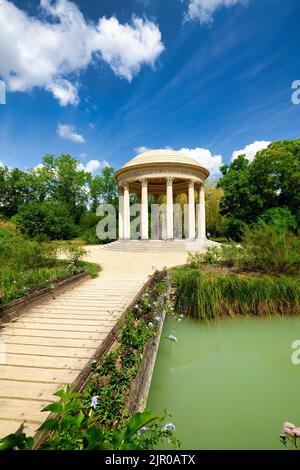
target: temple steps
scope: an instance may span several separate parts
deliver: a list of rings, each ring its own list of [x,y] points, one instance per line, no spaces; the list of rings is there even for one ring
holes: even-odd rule
[[[102,246],[103,249],[111,251],[130,252],[179,252],[196,251],[204,249],[215,244],[214,242],[207,240],[203,240],[199,239],[200,240],[132,240],[118,240],[114,242]]]

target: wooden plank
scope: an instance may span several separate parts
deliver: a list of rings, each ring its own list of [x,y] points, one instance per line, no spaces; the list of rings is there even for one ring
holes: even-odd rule
[[[33,355],[44,356],[61,357],[88,358],[92,356],[94,348],[78,348],[64,347],[37,345],[26,345],[10,344],[6,344],[5,351],[6,354],[12,354]]]
[[[43,368],[66,369],[75,370],[80,371],[82,367],[84,367],[87,362],[87,358],[60,357],[45,356],[29,355],[9,354],[5,354],[5,365],[9,366],[12,365],[16,366],[33,367]]]
[[[37,315],[32,315],[29,317],[23,316],[23,318],[30,318],[35,319],[39,318],[52,319],[68,319],[81,320],[85,321],[88,320],[95,321],[93,320],[111,321],[112,319],[111,312],[107,312],[97,313],[89,313],[88,315],[84,316],[80,313],[70,313],[66,312],[56,313],[53,312],[36,314]],[[116,311],[115,315],[117,316],[118,314]]]
[[[15,328],[27,330],[34,330],[38,329],[41,333],[43,329],[44,330],[51,331],[75,332],[98,333],[108,332],[111,328],[111,326],[99,326],[97,327],[81,325],[69,325],[66,329],[66,325],[62,325],[54,324],[53,325],[45,324],[42,322],[37,322],[33,323],[21,321],[13,325]]]
[[[31,317],[24,317],[23,320],[27,324],[32,324],[41,323],[41,321],[43,325],[53,325],[51,326],[58,325],[80,325],[84,326],[84,325],[93,327],[94,326],[104,326],[108,327],[114,324],[114,322],[111,318],[93,319],[85,319],[63,318],[39,317],[35,318]]]
[[[45,403],[43,401],[31,400],[24,400],[12,398],[0,398],[0,419],[25,420],[29,423],[33,423],[40,424],[46,419],[50,412],[41,413],[42,408],[45,407]]]
[[[52,338],[36,337],[17,335],[2,334],[1,337],[5,344],[35,345],[52,346],[56,346],[86,348],[97,348],[100,342],[105,338],[106,334],[105,333],[96,340],[90,339],[74,339],[68,338],[68,340],[61,338]]]
[[[14,434],[20,427],[24,423],[24,428],[23,432],[24,432],[29,436],[34,436],[39,426],[39,425],[31,423],[25,423],[21,420],[14,420],[10,419],[0,419],[0,439],[10,434]]]
[[[69,370],[48,368],[28,367],[0,365],[0,379],[5,379],[13,381],[17,381],[21,380],[23,381],[45,383],[67,384],[71,384],[74,380],[78,374],[78,370]]]
[[[48,403],[59,400],[59,398],[53,395],[60,387],[58,384],[46,382],[44,383],[37,382],[35,383],[23,381],[13,381],[2,379],[0,379],[0,398],[9,398],[32,399],[42,401]]]
[[[6,327],[3,333],[3,337],[7,334],[19,336],[19,335],[26,336],[30,336],[49,338],[47,337],[70,339],[68,338],[75,339],[97,339],[103,337],[103,334],[106,334],[106,332],[87,332],[77,331],[79,332],[71,331],[59,331],[45,330],[41,331],[40,329],[26,329],[18,326],[14,326],[13,328]]]

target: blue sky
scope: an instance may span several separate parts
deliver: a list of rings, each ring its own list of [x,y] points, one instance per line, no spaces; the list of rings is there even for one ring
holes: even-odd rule
[[[300,107],[291,103],[291,83],[300,78],[300,30],[299,26],[300,2],[296,0],[75,0],[14,1],[0,0],[0,78],[5,81],[8,90],[5,105],[0,105],[0,162],[12,167],[35,167],[46,153],[69,153],[96,172],[105,161],[116,168],[137,154],[135,149],[168,147],[185,150],[217,174],[220,163],[228,163],[234,152],[245,148],[251,158],[252,152],[272,141],[299,137]]]

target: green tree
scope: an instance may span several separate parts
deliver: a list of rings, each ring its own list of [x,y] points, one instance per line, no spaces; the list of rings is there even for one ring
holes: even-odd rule
[[[221,213],[224,217],[223,226],[228,235],[238,239],[241,235],[245,226],[257,222],[260,216],[270,209],[284,207],[288,209],[292,215],[296,217],[299,226],[300,220],[300,139],[292,141],[273,142],[268,148],[258,152],[252,162],[248,161],[244,155],[240,156],[229,165],[225,165],[221,169],[223,176],[218,183],[218,187],[223,188],[224,194],[220,203]]]
[[[217,236],[222,233],[222,216],[220,213],[220,201],[224,193],[223,188],[207,188],[205,192],[206,219],[207,230],[213,235]]]
[[[0,211],[4,216],[8,218],[16,214],[25,204],[29,204],[36,200],[36,194],[34,190],[34,177],[29,173],[16,168],[11,170],[7,167],[0,167]]]
[[[99,204],[102,203],[112,204],[116,207],[118,204],[118,190],[117,183],[114,176],[115,170],[111,167],[104,167],[100,175],[98,175],[91,179],[89,183],[91,203],[91,210],[95,212]]]
[[[88,184],[91,179],[91,174],[79,168],[80,161],[68,155],[62,155],[58,156],[52,155],[46,155],[43,159],[43,164],[36,172],[40,189],[39,193],[44,199],[48,198],[54,201],[60,202],[66,205],[75,221],[78,221],[83,212],[85,211],[89,196],[88,191]]]
[[[43,235],[49,239],[53,240],[74,238],[77,234],[77,230],[67,206],[61,202],[44,201],[46,202],[36,202],[22,208],[19,213],[14,217],[18,228],[25,235],[31,238]]]

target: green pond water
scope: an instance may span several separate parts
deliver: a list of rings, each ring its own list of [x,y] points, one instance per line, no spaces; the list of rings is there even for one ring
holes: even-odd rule
[[[172,413],[171,421],[175,424],[178,438],[182,441],[182,449],[284,449],[279,439],[282,423],[287,420],[300,426],[300,365],[293,365],[291,360],[292,350],[291,345],[293,341],[300,338],[300,319],[295,317],[257,318],[226,318],[205,325],[195,320],[185,318],[181,323],[169,316],[165,321],[148,400],[148,408],[159,415],[165,407]],[[176,335],[178,342],[174,343],[164,337],[170,334]]]

